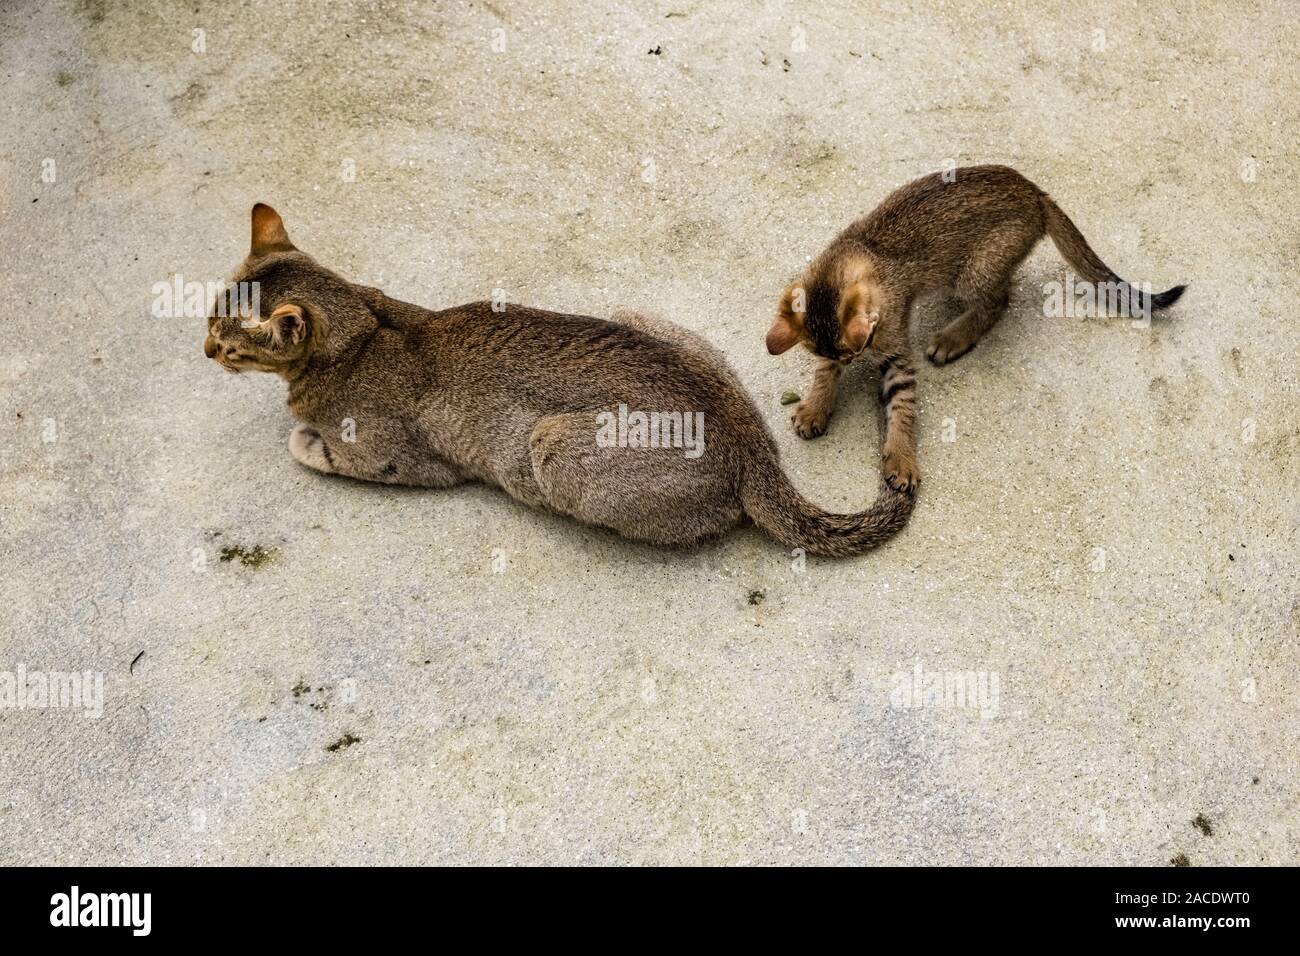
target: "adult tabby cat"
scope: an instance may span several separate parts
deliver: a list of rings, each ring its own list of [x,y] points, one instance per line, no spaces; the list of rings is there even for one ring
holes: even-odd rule
[[[261,313],[251,322],[235,314],[233,288],[214,306],[203,351],[231,372],[255,370],[279,374],[288,384],[290,410],[300,422],[289,438],[289,451],[301,464],[321,472],[378,482],[444,488],[473,479],[499,486],[517,500],[615,530],[629,538],[666,545],[689,545],[727,530],[746,516],[786,546],[825,556],[852,556],[881,543],[906,524],[914,498],[885,488],[868,510],[853,514],[829,514],[800,496],[780,467],[776,446],[761,416],[720,354],[701,338],[668,322],[629,312],[607,320],[509,305],[499,312],[485,301],[433,312],[389,297],[377,289],[350,283],[294,247],[277,212],[259,203],[252,210],[252,246],[234,282],[257,283]],[[703,421],[699,453],[693,458],[678,447],[625,447],[633,442],[598,441],[616,412],[629,418],[637,412]]]

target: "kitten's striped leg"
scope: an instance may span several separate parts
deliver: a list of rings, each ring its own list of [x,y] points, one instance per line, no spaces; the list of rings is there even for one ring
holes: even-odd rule
[[[916,459],[914,431],[916,412],[916,378],[910,354],[885,355],[880,364],[880,397],[885,423],[885,436],[883,446],[883,472],[885,480],[894,490],[912,492],[919,483],[920,475]]]

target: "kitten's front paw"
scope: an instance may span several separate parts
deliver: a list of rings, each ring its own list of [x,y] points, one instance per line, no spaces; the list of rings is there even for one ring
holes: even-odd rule
[[[920,481],[919,469],[913,454],[894,451],[887,451],[884,456],[883,471],[884,479],[889,486],[896,491],[909,493],[914,492]]]
[[[328,473],[334,471],[323,439],[317,431],[305,425],[299,424],[294,428],[289,440],[289,449],[293,457],[302,464],[312,469]]]
[[[806,400],[797,404],[791,415],[791,420],[797,434],[804,439],[810,439],[824,434],[827,429],[831,412],[828,408],[810,405]]]

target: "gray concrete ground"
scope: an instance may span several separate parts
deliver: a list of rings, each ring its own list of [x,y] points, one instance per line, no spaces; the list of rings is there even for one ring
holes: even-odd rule
[[[39,3],[8,2],[0,15],[3,210],[0,346],[0,661],[16,705],[0,709],[0,863],[793,863],[1298,864],[1300,422],[1294,289],[1299,28],[1286,4],[1012,3],[983,4],[419,3]],[[690,553],[656,551],[529,509],[481,486],[434,494],[323,479],[290,460],[283,384],[266,376],[226,376],[201,355],[202,318],[152,316],[155,282],[220,280],[245,253],[251,203],[275,204],[301,246],[351,277],[432,307],[492,296],[603,316],[622,304],[656,309],[723,347],[770,421],[796,484],[827,507],[860,508],[877,484],[877,421],[870,377],[858,376],[826,437],[805,444],[790,432],[780,394],[807,388],[809,356],[767,357],[761,341],[780,286],[841,227],[903,181],[949,163],[1008,162],[1050,191],[1122,275],[1191,288],[1177,310],[1143,330],[1123,319],[1044,317],[1044,286],[1068,274],[1049,244],[1022,267],[1010,314],[968,358],[921,374],[922,497],[909,528],[886,548],[855,561],[798,561],[752,528]],[[17,670],[102,672],[104,714],[16,704]],[[908,700],[916,670],[983,674],[977,702]],[[939,302],[916,316],[918,342],[943,319]]]

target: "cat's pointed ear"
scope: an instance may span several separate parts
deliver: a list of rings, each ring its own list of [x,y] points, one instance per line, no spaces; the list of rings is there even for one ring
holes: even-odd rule
[[[250,254],[256,258],[278,251],[293,251],[295,248],[289,238],[282,219],[274,209],[264,203],[256,203],[252,209],[251,220],[252,224]]]
[[[805,310],[804,300],[805,296],[802,287],[795,285],[784,290],[778,307],[778,312],[766,336],[766,346],[770,355],[782,354],[799,342],[803,335],[803,322]]]
[[[770,355],[779,355],[787,351],[800,340],[800,332],[796,327],[782,316],[778,316],[773,322],[766,336],[766,346]]]
[[[850,320],[844,331],[845,342],[853,354],[862,351],[872,340],[881,316],[878,311],[866,312],[859,311]]]
[[[296,345],[307,336],[307,319],[304,310],[296,304],[286,303],[277,307],[265,321],[263,327],[275,346],[282,347],[288,344]]]
[[[841,295],[841,323],[844,345],[853,353],[861,352],[872,341],[880,320],[880,312],[876,308],[870,289],[860,283],[855,283],[844,290]]]

